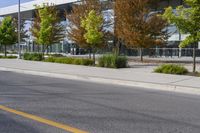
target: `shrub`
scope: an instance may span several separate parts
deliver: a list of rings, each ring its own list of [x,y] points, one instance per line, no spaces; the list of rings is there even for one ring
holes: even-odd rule
[[[54,57],[50,57],[48,58],[47,58],[43,61],[48,62],[55,62],[55,58]]]
[[[65,64],[74,64],[74,58],[69,57],[71,58],[65,58],[67,57],[64,58],[63,56],[63,60],[65,60]]]
[[[25,60],[31,60],[31,58],[30,53],[24,53],[23,58]]]
[[[5,58],[10,59],[16,59],[18,57],[16,56],[8,56]]]
[[[75,60],[74,58],[73,64],[77,65],[81,65],[82,61],[82,59],[76,58]]]
[[[117,68],[126,68],[127,66],[127,58],[124,56],[118,56],[115,62]]]
[[[26,60],[38,61],[42,61],[43,60],[43,56],[42,53],[24,53],[23,57],[25,61]]]
[[[105,67],[105,64],[106,60],[105,62],[106,58],[105,56],[101,56],[103,57],[99,57],[98,60],[98,66],[101,67]]]
[[[5,56],[7,57],[3,56],[0,56],[0,59],[16,59],[18,57],[16,56]]]
[[[60,63],[65,64],[66,62],[67,61],[63,58],[59,58],[51,57],[55,59],[54,63],[55,62],[56,63]]]
[[[81,65],[90,66],[94,65],[93,64],[93,60],[91,59],[82,59]]]
[[[188,70],[184,67],[180,65],[170,64],[164,64],[160,66],[155,69],[154,72],[160,73],[171,74],[183,75],[188,73]]]
[[[127,58],[124,56],[118,56],[110,54],[106,55],[104,55],[98,59],[98,66],[102,67],[113,68],[123,68],[127,67]]]

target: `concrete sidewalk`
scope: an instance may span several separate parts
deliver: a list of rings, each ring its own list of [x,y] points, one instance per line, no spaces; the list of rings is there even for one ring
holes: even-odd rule
[[[12,59],[4,59],[0,61],[0,70],[5,71],[11,71],[21,73],[36,75],[53,77],[58,78],[63,78],[77,80],[81,80],[85,81],[94,82],[114,84],[121,85],[136,86],[141,87],[161,90],[168,91],[179,92],[192,94],[196,94],[200,95],[200,78],[197,77],[187,76],[172,75],[152,73],[152,72],[155,67],[154,65],[145,65],[139,64],[132,68],[118,69],[113,69],[93,67],[82,66],[72,65],[61,64],[41,62],[26,61],[22,60]]]

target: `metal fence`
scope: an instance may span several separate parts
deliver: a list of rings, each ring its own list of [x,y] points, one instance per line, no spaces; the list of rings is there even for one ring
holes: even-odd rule
[[[193,48],[153,48],[149,49],[145,49],[143,50],[143,54],[144,56],[157,57],[176,57],[174,56],[179,57],[188,57],[193,56]],[[140,55],[140,51],[137,49],[127,49],[125,53],[125,55],[130,56],[138,56]],[[200,57],[200,49],[196,49],[196,56]]]
[[[189,57],[193,56],[193,49],[191,48],[150,48],[148,49],[143,49],[143,54],[144,56],[157,57]],[[89,53],[87,49],[81,49],[74,45],[70,45],[55,44],[57,45],[53,45],[49,50],[49,52],[58,53],[62,53],[76,55],[82,55],[87,54]],[[29,52],[41,52],[41,46],[35,45],[23,45],[25,46],[21,46],[22,52],[22,53]],[[120,52],[122,55],[133,56],[140,56],[140,50],[138,49],[128,49],[124,48],[120,50]],[[101,54],[112,53],[112,47],[109,48],[97,50],[97,54]],[[7,49],[8,53],[17,53],[18,48],[16,48],[18,47],[14,45],[12,46],[8,46]],[[200,57],[200,49],[196,49],[196,53],[197,57]],[[4,47],[2,46],[0,46],[0,52],[3,53],[4,51]]]

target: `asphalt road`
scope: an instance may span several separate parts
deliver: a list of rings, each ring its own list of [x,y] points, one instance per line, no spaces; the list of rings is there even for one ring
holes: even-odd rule
[[[0,105],[8,107],[15,110],[20,111],[50,120],[61,123],[86,131],[93,133],[200,133],[200,97],[191,95],[179,94],[150,90],[139,88],[109,85],[69,80],[35,76],[12,73],[13,72],[4,72],[0,71]],[[66,133],[64,130],[30,119],[0,109],[0,133]]]

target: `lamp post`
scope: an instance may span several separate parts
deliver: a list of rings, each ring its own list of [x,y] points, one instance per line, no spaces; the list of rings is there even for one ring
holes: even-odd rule
[[[21,13],[20,8],[21,1],[19,0],[18,3],[18,50],[19,60],[21,57],[21,48],[20,44],[21,42],[21,34],[20,36],[21,32],[21,16],[20,11]]]

